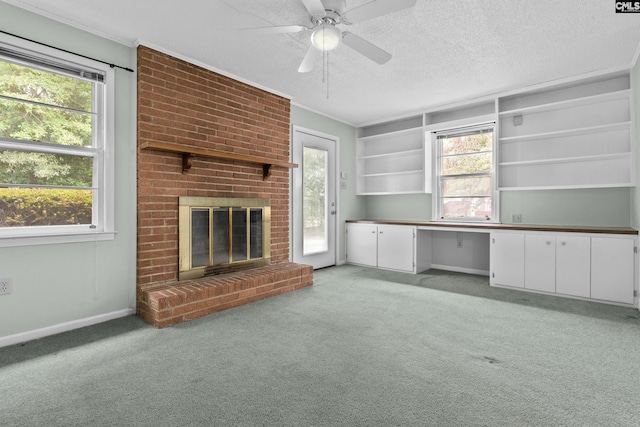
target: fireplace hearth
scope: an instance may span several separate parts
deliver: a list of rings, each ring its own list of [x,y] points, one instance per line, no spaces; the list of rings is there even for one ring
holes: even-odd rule
[[[226,273],[243,269],[264,266],[270,264],[270,199],[252,198],[220,198],[198,197],[179,197],[179,280],[187,280],[215,274]]]

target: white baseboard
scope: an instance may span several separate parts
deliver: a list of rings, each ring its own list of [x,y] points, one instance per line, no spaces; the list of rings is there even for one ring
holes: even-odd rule
[[[432,264],[430,268],[435,269],[462,273],[489,276],[489,271],[485,270],[472,269],[460,267],[444,265]]]
[[[113,312],[76,320],[26,332],[16,334],[3,337],[0,337],[0,348],[7,346],[21,343],[65,332],[84,327],[135,314],[135,308],[130,308]]]

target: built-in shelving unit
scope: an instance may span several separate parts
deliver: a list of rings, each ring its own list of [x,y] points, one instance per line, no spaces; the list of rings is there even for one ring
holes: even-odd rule
[[[508,96],[499,99],[499,138],[498,189],[503,190],[616,187],[635,185],[635,171],[631,138],[631,96],[629,74],[625,73]]]
[[[409,118],[360,128],[357,149],[357,193],[363,195],[431,192],[431,133],[488,122],[497,122],[496,143],[497,161],[495,167],[498,191],[618,187],[634,186],[636,181],[635,149],[632,112],[633,99],[629,71],[622,71],[556,84],[549,84],[434,110]]]
[[[425,176],[426,165],[424,135],[421,116],[418,120],[406,120],[401,123],[393,123],[363,130],[357,142],[357,194],[364,195],[397,194],[424,193],[426,189]]]

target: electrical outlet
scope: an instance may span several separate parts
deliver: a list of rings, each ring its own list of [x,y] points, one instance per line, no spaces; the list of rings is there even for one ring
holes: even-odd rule
[[[515,223],[522,223],[522,214],[513,214],[512,217],[512,222]]]
[[[0,295],[4,295],[11,294],[13,289],[12,287],[12,283],[11,278],[0,278]]]
[[[521,126],[523,123],[523,117],[522,115],[518,115],[513,117],[513,122],[514,126]]]

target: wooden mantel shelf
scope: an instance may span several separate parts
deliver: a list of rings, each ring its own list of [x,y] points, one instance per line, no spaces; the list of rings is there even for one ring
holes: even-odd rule
[[[241,161],[249,163],[260,164],[263,166],[263,180],[270,176],[272,167],[297,168],[297,164],[286,162],[273,160],[265,158],[241,155],[211,150],[203,148],[171,143],[159,142],[144,142],[140,144],[140,149],[150,149],[164,151],[181,154],[183,159],[183,173],[188,172],[192,166],[192,158],[197,155],[199,156],[215,158],[228,160]]]

